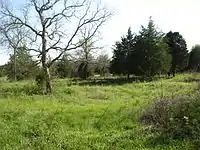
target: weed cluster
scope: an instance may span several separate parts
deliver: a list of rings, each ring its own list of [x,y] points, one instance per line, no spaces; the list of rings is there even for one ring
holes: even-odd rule
[[[199,94],[195,94],[192,96],[177,96],[173,98],[163,98],[156,101],[155,102],[152,107],[149,108],[145,110],[140,118],[140,122],[147,125],[151,125],[154,129],[153,131],[158,133],[163,136],[174,139],[188,139],[192,140],[195,139],[199,139],[200,131],[200,96]]]

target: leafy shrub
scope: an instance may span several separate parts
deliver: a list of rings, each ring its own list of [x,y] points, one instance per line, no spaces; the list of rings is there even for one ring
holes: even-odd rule
[[[200,134],[200,97],[198,96],[190,97],[187,96],[183,97],[176,97],[173,99],[166,98],[156,101],[151,108],[150,108],[145,111],[144,112],[140,118],[140,121],[145,124],[150,125],[152,125],[154,129],[155,128],[157,132],[165,135],[175,139],[198,139]]]

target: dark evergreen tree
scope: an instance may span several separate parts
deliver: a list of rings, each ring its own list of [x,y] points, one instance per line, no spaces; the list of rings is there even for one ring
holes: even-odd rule
[[[124,50],[121,42],[116,42],[113,49],[113,55],[110,68],[110,72],[114,74],[121,74],[125,73],[125,69],[124,69],[126,57],[125,50]]]
[[[154,23],[152,19],[150,17],[149,22],[147,27],[142,26],[142,28],[138,35],[134,36],[133,35],[130,28],[128,30],[126,37],[121,38],[121,41],[116,43],[114,47],[114,53],[113,58],[111,62],[111,71],[112,73],[121,74],[127,74],[129,78],[129,74],[141,75],[152,76],[156,74],[166,72],[169,68],[170,56],[168,53],[168,46],[164,37],[164,34],[160,31],[157,30]]]
[[[131,54],[133,53],[134,47],[134,37],[132,33],[131,28],[129,28],[126,36],[121,38],[121,41],[116,43],[114,46],[113,50],[113,57],[111,63],[111,72],[117,74],[126,74],[128,75],[128,79],[131,73],[133,73],[133,66]]]
[[[143,25],[141,31],[140,30],[139,35],[136,36],[135,41],[135,49],[134,54],[131,55],[134,56],[134,61],[136,66],[135,71],[134,69],[136,75],[141,75],[152,76],[156,74],[161,73],[166,70],[169,66],[169,62],[170,58],[167,52],[167,47],[168,49],[166,42],[164,38],[164,34],[156,29],[155,25],[152,19],[150,17],[149,22],[147,27],[146,29]]]
[[[200,45],[196,45],[194,46],[193,46],[191,51],[189,55],[189,60],[188,69],[195,71],[200,71]]]
[[[188,56],[187,45],[185,40],[182,35],[178,32],[173,32],[171,31],[166,34],[166,37],[169,49],[169,55],[170,53],[172,57],[171,64],[170,72],[180,71],[186,68],[188,64]]]
[[[133,56],[135,55],[133,55],[134,53],[134,35],[133,35],[130,27],[129,27],[127,35],[125,38],[123,42],[124,48],[126,52],[125,61],[125,71],[129,79],[130,74],[134,73],[134,66],[135,66],[134,62],[135,60]]]

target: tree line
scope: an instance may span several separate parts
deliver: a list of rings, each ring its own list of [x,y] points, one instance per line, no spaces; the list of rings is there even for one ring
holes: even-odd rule
[[[113,54],[111,62],[107,54],[102,54],[98,56],[94,57],[94,50],[98,51],[100,48],[95,46],[93,41],[89,40],[86,42],[78,49],[73,57],[67,54],[65,54],[50,67],[52,75],[62,78],[69,77],[79,77],[85,79],[92,75],[97,74],[104,75],[109,72],[118,75],[123,74],[128,76],[128,77],[132,74],[140,76],[153,76],[159,74],[170,72],[180,72],[188,70],[193,70],[198,71],[199,67],[200,59],[200,45],[196,45],[192,48],[191,52],[188,51],[186,42],[182,35],[178,32],[173,32],[171,31],[166,34],[158,30],[155,26],[154,22],[150,17],[147,27],[142,26],[138,34],[132,33],[131,28],[129,28],[126,36],[122,36],[121,41],[117,41],[113,47]],[[39,69],[37,62],[32,59],[31,55],[25,46],[17,48],[16,52],[17,72],[17,80],[18,80],[34,76],[35,70]],[[7,64],[1,67],[1,74],[7,74],[10,79],[14,79],[14,54],[10,55],[10,59]],[[84,36],[83,38],[79,40],[84,40]],[[51,61],[49,57],[49,61]]]
[[[101,76],[105,76],[109,74],[109,72],[110,60],[108,55],[102,53],[96,56],[92,53],[91,52],[87,53],[81,50],[79,50],[79,54],[81,51],[81,54],[76,57],[70,57],[72,56],[66,54],[54,63],[50,68],[50,73],[52,78],[75,78],[77,77],[82,79],[86,79],[90,76],[92,76],[96,74]],[[26,47],[19,47],[16,51],[16,67],[15,64],[14,59],[14,54],[11,54],[8,62],[4,65],[0,66],[0,77],[7,76],[8,79],[12,81],[17,80],[34,79],[36,76],[41,74],[42,70],[42,68],[26,49]],[[15,73],[16,70],[16,75]]]
[[[50,67],[50,72],[53,77],[65,78],[68,77],[77,77],[85,79],[96,74],[103,76],[110,73],[118,75],[127,75],[128,79],[131,75],[142,76],[146,76],[151,77],[157,74],[164,74],[168,73],[181,72],[190,70],[195,71],[200,71],[200,45],[195,45],[189,53],[186,42],[182,35],[178,32],[174,32],[170,31],[166,34],[158,30],[155,26],[154,22],[150,17],[147,27],[141,26],[141,29],[138,34],[133,34],[130,27],[128,30],[127,35],[121,37],[121,41],[117,41],[113,47],[113,55],[111,60],[107,54],[94,55],[101,48],[95,46],[95,42],[91,39],[84,43],[80,48],[76,50],[74,55],[65,54]],[[15,79],[20,80],[30,78],[36,76],[36,72],[40,72],[41,68],[37,63],[32,57],[25,46],[17,47],[16,53],[16,57],[14,59],[14,54],[10,55],[8,63],[1,67],[1,76],[8,76],[9,79],[13,80]],[[85,36],[83,36],[80,40],[84,40]],[[51,62],[51,57],[47,60]],[[16,58],[16,70],[15,67],[15,60]],[[16,71],[16,77],[14,76]]]
[[[154,21],[150,18],[147,27],[142,26],[138,34],[133,34],[130,27],[126,36],[122,36],[121,41],[116,42],[113,48],[113,56],[110,60],[106,54],[98,55],[93,51],[101,49],[101,47],[97,47],[95,37],[99,34],[99,29],[112,15],[113,13],[99,3],[88,0],[79,0],[75,2],[64,0],[46,0],[42,1],[34,0],[27,0],[21,9],[12,7],[12,3],[5,3],[5,1],[1,1],[0,10],[0,44],[8,48],[13,50],[8,63],[0,67],[0,76],[6,76],[12,80],[20,80],[39,76],[43,78],[42,89],[45,93],[51,93],[52,89],[51,81],[53,77],[78,77],[85,79],[95,74],[99,74],[103,76],[107,73],[119,75],[123,74],[129,77],[131,75],[152,77],[157,74],[162,74],[167,72],[172,73],[188,70],[199,70],[199,45],[194,46],[190,53],[187,49],[187,45],[185,40],[180,33],[171,31],[166,34],[158,30],[155,26]],[[64,6],[60,9],[57,9],[59,6]]]

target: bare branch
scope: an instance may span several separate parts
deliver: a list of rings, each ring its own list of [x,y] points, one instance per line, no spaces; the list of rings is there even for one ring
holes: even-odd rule
[[[20,27],[5,26],[1,26],[0,28],[0,32],[2,35],[2,39],[4,39],[0,42],[3,42],[0,44],[6,43],[14,49],[18,48],[20,45],[25,44],[24,41],[25,37],[23,36],[25,35],[23,31],[21,31],[23,30],[18,28]]]
[[[11,21],[9,25],[19,26],[20,28],[25,27],[35,35],[27,36],[26,38],[31,41],[29,51],[33,51],[39,53],[38,57],[43,56],[41,57],[43,65],[49,67],[64,54],[69,51],[74,50],[84,45],[86,42],[94,37],[98,30],[104,23],[112,14],[107,11],[106,9],[102,8],[98,5],[95,11],[93,4],[92,6],[92,1],[88,0],[83,0],[75,2],[66,0],[43,0],[42,2],[38,0],[29,0],[30,8],[34,9],[33,13],[35,18],[30,18],[34,20],[39,18],[40,22],[34,22],[40,27],[36,27],[27,20],[29,19],[28,14],[28,8],[26,8],[24,16],[17,15],[12,12],[8,7],[4,7],[2,11],[2,16],[4,16],[4,19],[9,17]],[[75,21],[76,25],[73,25],[74,29],[71,34],[63,33],[66,32],[62,27],[62,24],[66,21]],[[85,36],[85,39],[81,42],[76,39],[79,34],[84,27],[89,31]],[[59,54],[49,62],[47,61],[47,57],[52,50],[56,50]],[[60,10],[56,8],[63,2],[62,9]],[[94,47],[90,49],[92,50],[96,49],[100,49],[103,47]],[[41,48],[36,49],[37,45],[42,45]],[[69,31],[70,29],[65,28]],[[32,45],[35,43],[36,45]]]
[[[52,1],[48,0],[46,3],[41,6],[41,10],[44,11],[46,11],[54,7],[54,5],[60,1],[61,0],[55,0],[51,5],[50,2]],[[49,4],[50,4],[50,5],[49,6]]]
[[[29,51],[33,51],[41,54],[41,51],[37,49],[31,48],[27,49]]]
[[[25,22],[23,21],[18,17],[12,14],[12,12],[8,9],[6,7],[5,11],[2,11],[2,12],[4,15],[9,17],[13,20],[15,20],[11,23],[9,24],[12,25],[12,24],[15,25],[20,25],[25,26],[34,32],[36,35],[41,36],[41,34],[35,29],[30,25],[28,23],[27,24],[25,20]]]
[[[45,19],[45,22],[49,24],[46,25],[47,28],[53,24],[54,22],[58,22],[59,21],[64,17],[65,19],[72,18],[70,17],[74,16],[75,12],[75,9],[78,8],[82,7],[86,1],[87,0],[85,0],[80,4],[73,5],[67,6],[66,7],[66,3],[67,1],[65,0],[64,3],[65,8],[59,13],[55,14],[53,17],[49,17]],[[66,13],[69,9],[73,9],[73,11],[71,13],[67,14]]]
[[[60,49],[61,50],[63,48],[56,46],[60,43],[61,37],[60,35],[58,39],[52,46],[51,45],[48,49],[47,47],[46,53],[47,52],[52,49]]]

